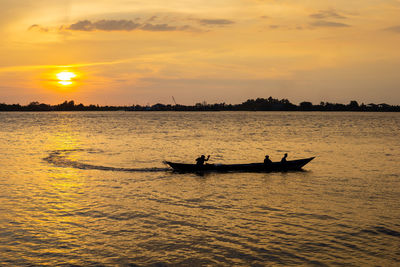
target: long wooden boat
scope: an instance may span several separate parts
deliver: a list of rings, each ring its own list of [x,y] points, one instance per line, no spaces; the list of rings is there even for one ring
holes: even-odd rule
[[[167,161],[163,162],[167,164],[175,171],[182,172],[274,172],[295,171],[300,170],[308,163],[316,157],[311,157],[309,158],[288,161],[284,162],[273,162],[269,164],[259,163],[237,164],[212,164],[198,165],[194,164],[176,163]]]

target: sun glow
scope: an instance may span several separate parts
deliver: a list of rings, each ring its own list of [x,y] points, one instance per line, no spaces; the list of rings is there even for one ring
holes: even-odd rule
[[[76,74],[72,72],[66,71],[62,71],[64,72],[57,73],[56,75],[59,81],[57,82],[60,84],[65,86],[67,85],[71,85],[73,82],[73,78],[77,77],[76,76]]]

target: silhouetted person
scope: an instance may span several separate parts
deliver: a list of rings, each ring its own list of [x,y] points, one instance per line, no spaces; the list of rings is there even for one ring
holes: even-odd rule
[[[286,159],[288,155],[286,152],[281,160],[282,163],[285,163],[287,160]]]
[[[209,154],[207,158],[206,159],[204,155],[201,155],[200,157],[196,159],[196,165],[200,166],[204,165],[204,162],[209,160],[210,156]]]
[[[269,159],[269,155],[266,155],[264,160],[264,164],[267,165],[269,165],[273,162]]]

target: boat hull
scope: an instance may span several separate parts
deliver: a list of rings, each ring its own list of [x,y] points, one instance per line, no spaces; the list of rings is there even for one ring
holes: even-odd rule
[[[267,165],[263,163],[236,164],[209,164],[201,165],[180,163],[176,163],[165,161],[174,171],[183,172],[274,172],[295,171],[300,170],[315,157],[310,158],[302,159],[283,162],[273,162]]]

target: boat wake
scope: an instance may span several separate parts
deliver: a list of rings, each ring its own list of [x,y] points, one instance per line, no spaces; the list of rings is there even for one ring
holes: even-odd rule
[[[129,172],[164,172],[170,170],[169,168],[127,168],[113,167],[107,166],[95,165],[84,163],[70,159],[67,157],[70,153],[78,151],[86,151],[83,149],[76,149],[74,150],[59,150],[51,152],[48,157],[44,158],[43,160],[55,166],[60,167],[77,168],[75,169],[92,170],[112,171]]]

